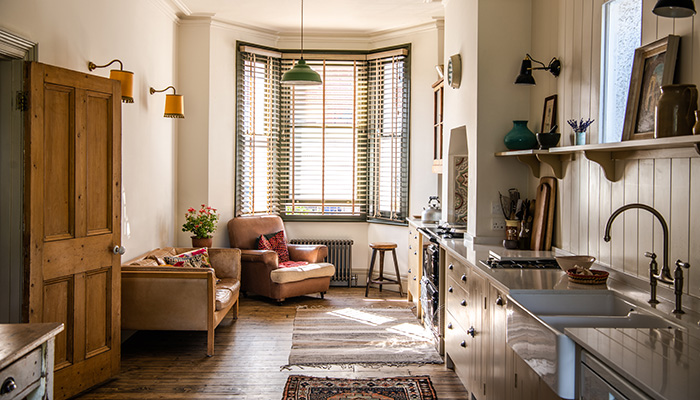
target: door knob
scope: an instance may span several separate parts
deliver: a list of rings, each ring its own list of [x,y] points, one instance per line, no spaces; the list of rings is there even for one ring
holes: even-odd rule
[[[475,331],[474,327],[470,327],[467,332],[467,334],[473,337],[475,337]]]
[[[123,246],[115,245],[113,249],[112,250],[113,254],[118,255],[124,255],[126,251],[126,250]]]

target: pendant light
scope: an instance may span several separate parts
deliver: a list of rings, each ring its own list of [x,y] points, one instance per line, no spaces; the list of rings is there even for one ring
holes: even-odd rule
[[[693,0],[658,0],[652,12],[659,16],[673,18],[681,18],[693,16],[696,12]]]
[[[287,85],[320,85],[322,82],[320,75],[308,66],[303,57],[303,0],[301,0],[301,57],[300,59],[293,68],[283,74],[281,81],[282,84]]]

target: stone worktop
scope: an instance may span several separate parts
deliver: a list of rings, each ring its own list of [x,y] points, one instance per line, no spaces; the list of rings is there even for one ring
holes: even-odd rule
[[[630,300],[641,309],[671,320],[684,328],[671,330],[649,329],[588,328],[567,328],[564,333],[594,356],[654,398],[665,399],[681,399],[700,398],[700,313],[696,310],[689,310],[681,316],[672,314],[673,304],[670,299],[660,298],[661,303],[653,308],[645,302],[649,299],[648,282],[636,282],[630,285],[630,278],[624,275],[616,279],[618,273],[596,263],[595,269],[607,270],[611,274],[606,285],[582,285],[569,282],[564,270],[523,270],[491,269],[478,261],[487,259],[490,251],[494,250],[503,253],[504,249],[497,245],[476,244],[468,237],[464,239],[440,239],[440,246],[446,252],[469,265],[505,292],[532,290],[613,290]],[[415,219],[408,222],[415,227],[428,226]],[[568,254],[557,250],[556,254]]]

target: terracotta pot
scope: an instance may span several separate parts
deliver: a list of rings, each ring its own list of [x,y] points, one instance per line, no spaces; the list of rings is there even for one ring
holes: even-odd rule
[[[209,248],[212,247],[213,242],[213,238],[203,238],[191,237],[192,243],[192,247],[200,248],[205,247]]]

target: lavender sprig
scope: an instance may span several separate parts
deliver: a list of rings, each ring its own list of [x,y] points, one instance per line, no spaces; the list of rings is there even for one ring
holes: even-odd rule
[[[587,130],[587,128],[596,120],[593,120],[589,119],[585,121],[582,119],[578,122],[573,119],[569,119],[571,120],[567,120],[567,122],[572,128],[575,132],[583,132]]]

